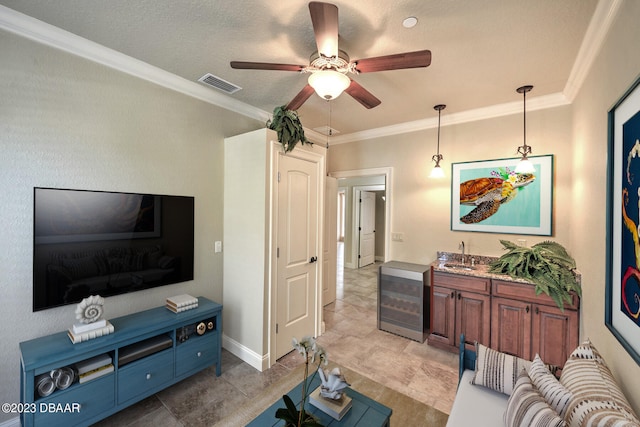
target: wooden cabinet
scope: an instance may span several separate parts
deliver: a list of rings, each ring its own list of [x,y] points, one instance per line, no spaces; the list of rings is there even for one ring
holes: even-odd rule
[[[494,297],[492,303],[492,315],[491,348],[530,360],[537,354],[547,363],[559,366],[563,366],[568,356],[579,343],[579,298],[573,293],[571,304],[565,304],[564,311],[559,308],[551,298],[544,294],[536,295],[534,285],[493,279],[492,284],[492,293]]]
[[[565,305],[564,310],[559,309],[553,300],[544,294],[536,295],[535,288],[532,284],[434,271],[432,268],[431,323],[431,333],[428,339],[429,344],[457,352],[460,334],[464,333],[467,346],[471,346],[476,341],[499,351],[530,360],[538,353],[544,362],[562,367],[568,356],[578,344],[579,336],[579,298],[573,293],[571,303]]]
[[[460,275],[432,271],[431,323],[431,332],[428,339],[429,344],[444,348],[455,350],[459,344],[459,335],[464,333],[467,345],[471,348],[476,341],[488,346],[490,342],[490,318],[491,314],[490,279]]]
[[[571,353],[579,343],[579,316],[577,310],[567,309],[563,312],[555,306],[537,305],[533,307],[532,338],[532,345],[531,354],[533,357],[537,353],[546,363],[562,367]]]
[[[450,346],[455,348],[455,311],[456,291],[446,286],[439,286],[432,282],[431,289],[432,293],[431,298],[431,305],[430,312],[431,316],[430,327],[431,331],[428,340],[429,344]]]
[[[496,297],[492,299],[491,320],[491,348],[495,349],[499,351],[531,360],[531,303],[520,301]]]

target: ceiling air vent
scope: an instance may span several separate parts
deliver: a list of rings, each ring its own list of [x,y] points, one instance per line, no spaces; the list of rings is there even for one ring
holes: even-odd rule
[[[198,80],[198,81],[222,91],[228,94],[232,94],[242,89],[242,88],[236,85],[209,73],[207,73]]]
[[[321,134],[328,136],[336,136],[336,135],[341,132],[327,125],[324,126],[311,129]]]

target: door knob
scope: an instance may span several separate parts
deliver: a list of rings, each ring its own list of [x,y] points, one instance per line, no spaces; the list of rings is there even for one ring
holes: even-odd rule
[[[317,256],[314,256],[310,258],[309,263],[312,263],[317,262]]]

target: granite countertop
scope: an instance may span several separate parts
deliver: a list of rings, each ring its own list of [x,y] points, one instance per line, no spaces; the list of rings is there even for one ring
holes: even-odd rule
[[[510,281],[529,284],[533,284],[531,281],[519,278],[512,278],[511,276],[504,274],[490,273],[489,270],[491,262],[499,259],[496,257],[475,255],[473,254],[465,255],[465,263],[462,265],[462,257],[461,253],[442,252],[437,252],[437,259],[431,265],[435,271],[476,277]]]

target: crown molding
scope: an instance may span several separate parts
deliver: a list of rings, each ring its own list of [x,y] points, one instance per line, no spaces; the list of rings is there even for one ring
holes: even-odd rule
[[[32,40],[78,56],[186,95],[260,121],[266,121],[271,115],[263,110],[259,109],[207,88],[196,82],[193,82],[94,42],[1,5],[0,6],[0,28]]]
[[[430,118],[405,123],[332,137],[329,141],[329,145],[335,145],[357,141],[391,136],[406,133],[436,128],[438,124],[438,118]],[[481,120],[485,120],[518,113],[522,113],[523,109],[522,101],[516,101],[507,103],[449,114],[441,117],[441,126],[447,126],[461,124]],[[561,92],[543,96],[527,98],[527,111],[533,111],[565,106],[570,104],[569,100]]]
[[[189,96],[263,122],[271,117],[270,113],[234,99],[226,95],[214,92],[196,82],[190,81],[161,69],[26,15],[4,6],[0,5],[0,28],[40,43],[56,48]],[[562,93],[530,98],[527,105],[530,111],[567,105],[573,102],[603,44],[614,19],[618,12],[623,0],[600,0],[592,17],[566,85]],[[390,136],[433,128],[437,126],[437,119],[431,118],[352,133],[328,138],[330,145]],[[521,102],[512,102],[445,115],[441,116],[441,126],[445,126],[489,119],[521,112]],[[326,142],[328,137],[309,129],[304,129],[309,139],[317,143]]]
[[[606,37],[623,1],[624,0],[600,0],[597,5],[594,13],[586,32],[566,85],[563,91],[571,103],[574,100],[596,58],[600,51]]]

